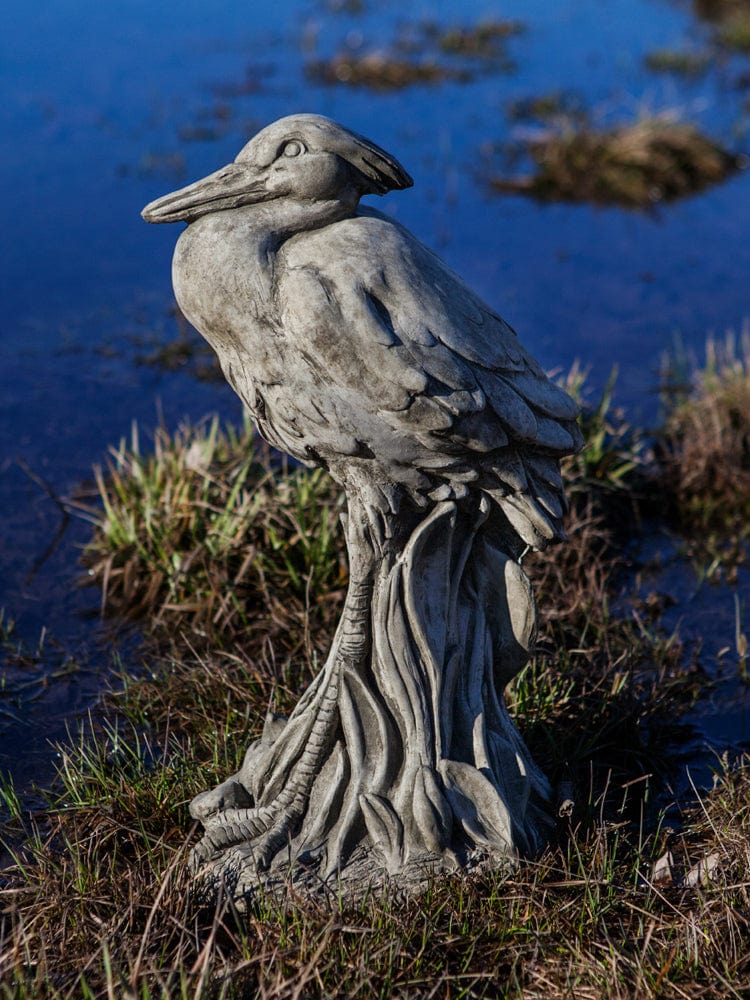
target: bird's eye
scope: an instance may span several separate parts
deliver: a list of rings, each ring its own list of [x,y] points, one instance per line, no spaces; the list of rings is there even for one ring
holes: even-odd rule
[[[283,155],[287,157],[294,157],[299,155],[305,151],[304,145],[300,142],[296,140],[292,140],[284,145],[282,152]]]

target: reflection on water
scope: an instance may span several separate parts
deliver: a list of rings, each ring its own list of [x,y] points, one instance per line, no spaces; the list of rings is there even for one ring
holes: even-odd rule
[[[649,0],[534,0],[460,5],[462,19],[505,18],[525,28],[502,40],[503,64],[439,83],[384,92],[318,83],[305,69],[317,59],[387,50],[400,37],[417,37],[427,21],[456,28],[456,5],[447,2],[331,4],[285,0],[267,4],[121,1],[109,4],[50,0],[8,12],[0,46],[2,181],[2,336],[0,340],[0,605],[17,623],[13,639],[35,649],[43,628],[85,669],[54,678],[34,701],[20,697],[0,718],[0,767],[13,766],[23,778],[49,768],[48,740],[64,736],[64,718],[88,705],[112,662],[111,646],[96,630],[97,593],[76,588],[76,553],[88,534],[82,521],[65,524],[56,497],[72,494],[135,418],[145,427],[215,410],[237,417],[237,402],[224,386],[197,382],[184,373],[136,365],[134,342],[175,337],[169,271],[174,235],[169,227],[147,229],[138,215],[145,202],[228,161],[259,125],[294,111],[315,111],[337,117],[394,152],[416,179],[414,190],[388,197],[383,205],[432,246],[519,329],[525,342],[548,368],[568,367],[576,357],[591,366],[593,383],[601,386],[617,363],[619,399],[635,417],[655,418],[654,388],[660,355],[678,332],[685,344],[700,350],[707,331],[739,325],[746,313],[750,257],[747,172],[701,195],[645,213],[490,197],[482,176],[483,150],[516,137],[521,126],[508,112],[517,102],[553,92],[570,93],[604,126],[671,107],[734,149],[743,146],[742,94],[733,86],[749,68],[740,57],[725,57],[704,74],[686,78],[648,72],[643,60],[648,51],[703,45],[704,31],[683,7]]]

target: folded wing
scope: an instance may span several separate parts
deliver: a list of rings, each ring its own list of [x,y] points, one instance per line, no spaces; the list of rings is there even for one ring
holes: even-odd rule
[[[433,499],[465,496],[471,490],[483,490],[496,502],[524,542],[538,548],[562,534],[561,518],[566,510],[558,459],[579,449],[583,441],[577,424],[578,408],[568,394],[549,380],[535,360],[525,351],[513,329],[478,298],[446,265],[400,226],[372,211],[326,228],[322,234],[309,233],[290,240],[279,259],[277,294],[283,305],[282,323],[307,364],[312,388],[295,404],[305,409],[304,421],[338,427],[351,453],[352,442],[405,482],[400,470],[413,465],[421,472],[421,491]]]

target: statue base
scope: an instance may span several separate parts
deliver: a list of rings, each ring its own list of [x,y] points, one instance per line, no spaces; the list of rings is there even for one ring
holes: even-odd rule
[[[198,882],[208,893],[224,891],[237,902],[288,886],[307,892],[343,892],[348,896],[386,887],[419,888],[435,873],[486,865],[510,865],[520,855],[532,855],[548,840],[550,790],[508,714],[501,690],[527,661],[537,618],[531,586],[517,561],[507,556],[484,499],[478,506],[447,501],[398,519],[395,534],[383,533],[384,520],[365,507],[350,512],[346,522],[350,567],[349,592],[328,660],[288,719],[269,718],[261,738],[251,745],[239,773],[191,802],[191,813],[206,829],[191,858]]]
[[[379,851],[369,846],[359,845],[343,869],[323,877],[318,867],[300,864],[293,856],[277,860],[269,871],[259,871],[250,855],[223,856],[203,866],[195,878],[193,891],[196,898],[212,906],[230,899],[238,913],[250,912],[254,904],[269,898],[281,903],[290,896],[301,896],[313,900],[356,904],[369,897],[400,899],[419,894],[427,890],[437,879],[477,877],[488,871],[510,874],[516,868],[518,859],[502,852],[475,848],[453,863],[447,862],[444,855],[432,854],[412,858],[396,873],[392,873],[384,866]]]

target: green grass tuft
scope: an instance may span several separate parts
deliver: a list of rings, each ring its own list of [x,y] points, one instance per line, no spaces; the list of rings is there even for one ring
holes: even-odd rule
[[[201,635],[256,636],[259,632],[283,645],[290,621],[307,616],[313,630],[330,617],[329,606],[345,585],[346,573],[338,520],[342,507],[338,491],[324,472],[272,467],[266,450],[258,446],[250,427],[220,429],[217,418],[196,428],[182,427],[172,438],[162,428],[156,431],[153,454],[142,455],[136,427],[129,447],[123,442],[112,451],[107,471],[95,470],[103,516],[95,515],[96,531],[83,557],[92,577],[101,583],[103,607],[121,616],[149,617],[153,628],[190,630],[198,642]]]

